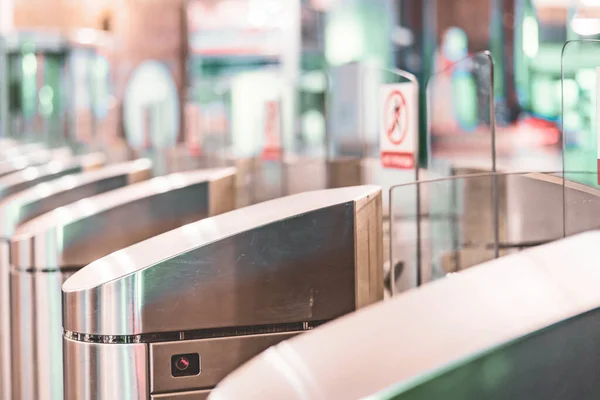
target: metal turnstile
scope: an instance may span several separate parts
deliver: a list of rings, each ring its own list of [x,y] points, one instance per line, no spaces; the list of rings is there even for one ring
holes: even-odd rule
[[[202,399],[227,373],[270,346],[383,298],[381,189],[376,186],[357,186],[303,193],[250,206],[188,225],[129,247],[98,260],[72,275],[63,285],[65,392],[65,399]]]
[[[92,153],[83,156],[63,158],[59,158],[39,166],[25,168],[19,171],[6,175],[0,177],[0,201],[9,196],[43,182],[47,182],[63,176],[94,169],[103,165],[105,160],[104,154],[98,153]]]
[[[79,174],[70,175],[51,181],[42,183],[17,193],[0,202],[0,378],[0,399],[7,400],[13,398],[10,393],[11,350],[10,345],[10,275],[9,252],[10,239],[14,233],[18,225],[57,208],[85,198],[91,196],[102,193],[150,178],[151,164],[149,160],[141,159],[132,162],[116,164]]]
[[[26,155],[30,153],[34,153],[42,150],[46,147],[41,143],[31,143],[19,142],[15,140],[11,139],[7,139],[0,138],[0,160],[10,160],[15,157]]]
[[[18,154],[7,159],[0,160],[0,177],[2,177],[25,169],[29,167],[42,165],[54,160],[60,160],[65,161],[72,157],[72,152],[67,146],[54,149],[47,149],[41,148],[25,154]]]
[[[210,396],[210,400],[333,399],[355,399],[362,398],[402,400],[455,398],[468,400],[539,399],[593,399],[600,393],[598,354],[600,346],[597,336],[600,325],[600,293],[597,288],[600,275],[595,256],[600,238],[600,231],[581,234],[488,262],[435,283],[409,292],[271,348],[223,380]]]
[[[223,168],[179,173],[160,177],[78,201],[33,219],[19,226],[11,242],[11,264],[12,390],[13,399],[63,399],[62,353],[61,285],[65,279],[78,269],[117,250],[194,221],[233,209],[235,202],[235,168]]]

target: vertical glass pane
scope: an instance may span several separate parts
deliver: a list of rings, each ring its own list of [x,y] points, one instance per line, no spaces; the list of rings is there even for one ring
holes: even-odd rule
[[[428,135],[428,166],[431,171],[439,176],[449,176],[465,169],[481,171],[495,171],[495,132],[493,78],[493,63],[489,52],[480,52],[449,65],[430,77],[427,85],[429,130]]]
[[[598,76],[600,65],[600,41],[588,39],[567,42],[563,49],[561,64],[562,122],[564,157],[564,233],[568,235],[600,227],[600,220],[597,216],[598,197],[590,194],[600,193],[598,169],[600,156],[598,150],[598,99],[599,83]]]

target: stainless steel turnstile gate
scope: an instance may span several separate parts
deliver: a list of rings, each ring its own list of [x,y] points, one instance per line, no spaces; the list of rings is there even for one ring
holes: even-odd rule
[[[359,186],[303,193],[257,204],[188,225],[116,252],[92,263],[69,278],[63,286],[66,399],[202,399],[227,373],[269,346],[383,298],[381,192],[377,186]]]
[[[74,174],[39,184],[10,196],[4,200],[0,202],[0,373],[0,399],[5,400],[13,399],[10,388],[11,381],[10,314],[10,274],[9,253],[10,239],[13,235],[18,225],[57,208],[88,197],[144,180],[150,178],[151,166],[150,160],[141,159],[133,162],[117,164],[78,174]]]
[[[84,199],[33,219],[18,228],[11,242],[11,268],[12,384],[13,397],[21,399],[63,399],[62,357],[61,286],[64,280],[78,269],[112,252],[158,234],[207,217],[231,210],[235,202],[235,168],[220,168],[167,175]]]

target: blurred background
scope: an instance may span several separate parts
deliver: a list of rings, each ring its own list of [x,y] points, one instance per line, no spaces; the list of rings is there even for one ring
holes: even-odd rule
[[[459,154],[465,143],[452,138],[474,138],[482,130],[489,130],[490,110],[485,111],[481,99],[486,91],[493,90],[498,152],[546,158],[550,166],[559,164],[562,128],[569,135],[564,142],[573,155],[595,152],[595,67],[600,61],[600,52],[574,50],[561,60],[562,47],[568,40],[597,38],[600,33],[600,0],[188,0],[0,0],[0,28],[5,69],[0,82],[6,93],[2,105],[2,136],[68,138],[84,141],[96,138],[108,143],[124,141],[136,148],[168,148],[179,142],[194,153],[226,152],[236,156],[249,156],[262,149],[265,102],[280,102],[282,138],[286,152],[319,155],[332,151],[326,143],[338,143],[335,152],[351,154],[377,148],[376,105],[364,86],[381,81],[382,69],[398,68],[415,74],[420,82],[421,127],[421,161],[426,157],[427,114],[423,111],[428,107],[434,146],[449,154]],[[493,77],[474,63],[460,65],[463,59],[489,49],[494,59]],[[434,86],[433,104],[426,103],[426,85]],[[561,84],[561,64],[566,76]]]

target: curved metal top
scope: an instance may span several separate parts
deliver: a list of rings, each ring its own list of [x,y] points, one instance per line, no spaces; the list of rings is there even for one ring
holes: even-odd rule
[[[13,157],[39,151],[44,149],[44,145],[40,143],[20,143],[15,140],[9,141],[11,140],[6,139],[0,143],[0,155],[3,159],[7,159],[9,160]]]
[[[61,158],[54,160],[42,165],[29,167],[13,173],[0,177],[0,200],[37,184],[55,179],[65,175],[71,174],[98,167],[104,163],[106,156],[101,153],[92,153],[83,156],[75,157]]]
[[[77,200],[126,185],[147,179],[150,175],[152,164],[149,159],[139,159],[135,161],[113,164],[99,169],[78,174],[67,175],[48,182],[44,182],[17,193],[0,202],[0,237],[7,238],[13,235],[17,225],[50,211],[62,205],[69,204]],[[104,185],[99,184],[106,181]]]
[[[63,286],[65,329],[73,332],[108,335],[132,335],[153,332],[168,332],[266,324],[327,320],[351,311],[357,307],[383,298],[382,253],[381,189],[376,186],[357,186],[302,193],[257,204],[190,224],[113,253],[92,263],[69,278]]]
[[[235,201],[234,194],[235,168],[220,168],[179,173],[158,177],[139,183],[87,198],[59,208],[31,220],[19,226],[11,242],[12,265],[21,269],[33,269],[78,268],[114,251],[203,217],[232,209]],[[219,197],[219,190],[226,194],[225,198]]]
[[[23,154],[17,155],[8,159],[0,161],[0,176],[4,176],[24,169],[30,166],[38,166],[56,159],[66,159],[72,157],[72,151],[67,146],[55,149],[46,149],[44,148]]]
[[[273,347],[231,374],[211,393],[210,400],[283,398],[292,400],[301,399],[365,398],[390,388],[397,395],[462,364],[561,322],[600,307],[600,293],[597,289],[600,271],[594,260],[600,237],[599,231],[585,233],[492,261],[404,294],[393,299],[358,312]],[[485,364],[492,369],[477,370],[478,376],[462,376],[456,387],[472,383],[473,379],[491,378],[486,381],[488,387],[516,366],[516,360],[506,359],[499,364]],[[535,365],[530,371],[544,370],[545,366],[535,363],[535,356],[530,355]],[[547,381],[531,377],[533,381],[547,386]],[[372,398],[398,398],[393,395]]]

